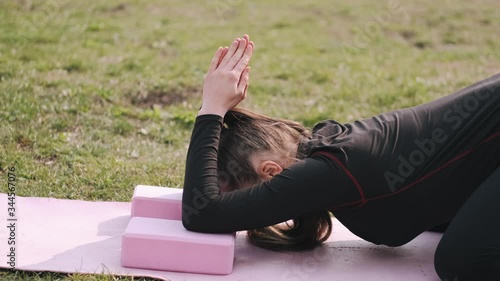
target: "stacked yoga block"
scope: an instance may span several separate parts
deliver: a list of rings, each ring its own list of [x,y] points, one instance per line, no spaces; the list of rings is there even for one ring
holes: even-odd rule
[[[182,204],[182,189],[152,186],[139,185],[135,187],[132,201],[131,218],[123,235],[122,240],[121,265],[125,267],[170,271],[211,274],[226,275],[232,272],[234,256],[235,234],[219,234],[199,233],[186,230],[181,222]]]

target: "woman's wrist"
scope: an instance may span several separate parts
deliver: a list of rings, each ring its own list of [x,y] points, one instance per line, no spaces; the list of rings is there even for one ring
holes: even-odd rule
[[[198,112],[198,116],[203,115],[209,115],[207,114],[217,115],[221,116],[223,119],[227,111],[219,109],[210,108],[206,108],[202,107]]]

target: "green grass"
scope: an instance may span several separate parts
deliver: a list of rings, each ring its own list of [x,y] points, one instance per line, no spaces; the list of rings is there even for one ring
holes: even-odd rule
[[[298,120],[310,126],[323,119],[334,119],[340,122],[348,122],[390,110],[416,105],[450,93],[500,71],[500,38],[498,34],[500,4],[497,0],[447,1],[403,1],[394,8],[394,1],[340,0],[297,3],[283,0],[261,1],[155,1],[113,0],[102,2],[77,0],[25,1],[4,0],[0,2],[0,192],[7,192],[6,169],[12,165],[18,170],[18,195],[90,200],[129,201],[135,185],[140,184],[181,187],[190,132],[200,102],[203,77],[215,49],[230,42],[233,38],[248,33],[256,45],[247,100],[240,105],[265,114]],[[130,278],[120,279],[111,276],[0,271],[1,280],[139,280]]]

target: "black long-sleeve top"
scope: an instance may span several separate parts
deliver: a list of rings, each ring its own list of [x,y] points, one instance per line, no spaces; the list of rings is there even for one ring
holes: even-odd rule
[[[223,118],[216,115],[201,115],[196,118],[187,157],[183,196],[183,225],[188,230],[214,233],[231,232],[268,226],[324,210],[330,210],[340,222],[356,235],[372,243],[396,246],[405,244],[427,229],[442,223],[450,221],[477,186],[500,165],[500,73],[452,94],[422,105],[389,112],[347,124],[341,124],[333,120],[325,120],[314,126],[311,137],[300,144],[298,149],[307,156],[267,181],[236,191],[221,193],[218,185],[217,160],[219,141]]]

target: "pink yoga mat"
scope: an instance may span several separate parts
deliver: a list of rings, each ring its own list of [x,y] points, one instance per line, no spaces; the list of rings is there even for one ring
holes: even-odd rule
[[[125,268],[120,266],[121,236],[127,225],[130,213],[131,202],[94,202],[48,198],[24,197],[16,197],[16,204],[16,270],[47,271],[73,273],[107,273],[117,275],[146,276],[167,280],[282,280],[290,281],[321,280],[357,281],[361,280],[408,281],[439,281],[433,267],[433,255],[441,234],[426,232],[404,246],[396,248],[375,245],[362,240],[351,233],[336,220],[333,220],[334,230],[332,235],[322,248],[302,253],[278,253],[265,250],[250,245],[245,238],[245,231],[237,234],[233,272],[226,276],[218,276]],[[4,206],[4,211],[0,212],[0,218],[3,223],[0,233],[0,268],[9,268],[7,261],[9,246],[6,241],[10,234],[7,218],[7,195],[0,192],[0,206]]]

